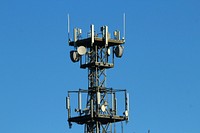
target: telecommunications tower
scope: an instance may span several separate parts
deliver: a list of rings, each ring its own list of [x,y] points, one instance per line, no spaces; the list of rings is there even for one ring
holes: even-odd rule
[[[95,31],[94,25],[90,25],[90,32],[88,33],[86,38],[82,38],[82,30],[79,28],[74,28],[73,33],[73,41],[69,40],[69,46],[73,46],[73,50],[69,52],[72,62],[80,62],[80,68],[88,70],[88,89],[78,89],[75,91],[68,91],[68,94],[66,98],[66,108],[68,112],[68,121],[70,129],[73,123],[84,125],[84,133],[116,133],[116,128],[115,124],[119,122],[128,121],[129,105],[129,95],[125,89],[118,89],[110,88],[106,87],[106,70],[114,67],[114,57],[121,58],[123,54],[124,47],[122,46],[125,42],[125,14],[124,16],[124,37],[120,38],[120,31],[117,30],[113,32],[113,36],[112,38],[108,30],[108,26],[102,26],[99,33]],[[68,36],[69,34],[69,15],[68,17]],[[123,131],[123,125],[122,127],[122,133]],[[120,105],[117,104],[120,103]]]

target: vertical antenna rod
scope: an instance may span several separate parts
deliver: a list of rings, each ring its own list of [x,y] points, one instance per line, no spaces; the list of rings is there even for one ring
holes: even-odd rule
[[[70,18],[68,13],[68,42],[70,42]]]
[[[126,27],[126,17],[124,12],[123,17],[123,36],[125,41],[125,35],[126,29],[125,25]]]

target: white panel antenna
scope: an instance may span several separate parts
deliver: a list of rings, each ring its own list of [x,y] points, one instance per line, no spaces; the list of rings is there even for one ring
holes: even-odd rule
[[[94,25],[93,24],[89,27],[91,27],[91,44],[93,47],[94,39]]]
[[[82,103],[81,105],[82,102],[81,93],[79,90],[78,97],[78,110],[81,111],[82,107]]]

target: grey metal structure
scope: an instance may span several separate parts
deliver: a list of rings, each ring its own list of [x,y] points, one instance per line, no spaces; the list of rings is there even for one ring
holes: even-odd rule
[[[126,89],[122,89],[106,88],[106,70],[114,67],[114,58],[115,56],[119,58],[122,57],[124,47],[121,45],[125,43],[125,38],[120,39],[120,32],[115,30],[113,39],[108,31],[108,26],[102,26],[100,29],[100,33],[95,33],[94,25],[90,25],[90,31],[86,38],[82,38],[82,30],[78,28],[74,28],[74,40],[71,42],[69,38],[69,46],[75,47],[70,53],[70,57],[73,62],[80,62],[80,68],[88,70],[88,89],[80,89],[76,91],[68,91],[68,95],[66,98],[66,107],[68,111],[68,118],[69,126],[71,127],[73,122],[74,123],[85,125],[84,133],[117,133],[114,125],[117,122],[128,121],[129,103],[129,96]],[[117,96],[125,104],[120,106],[120,110],[124,109],[119,116],[117,107]],[[72,102],[72,98],[74,94],[78,97],[77,100],[78,107],[71,107],[76,106],[74,101]],[[85,104],[84,108],[82,108],[82,104]],[[85,100],[82,98],[86,96]],[[74,111],[76,114],[74,115]]]

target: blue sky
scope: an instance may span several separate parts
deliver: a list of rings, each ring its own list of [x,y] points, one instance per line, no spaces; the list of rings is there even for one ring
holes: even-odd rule
[[[122,15],[125,11],[127,23],[125,51],[123,58],[116,60],[115,68],[107,71],[108,77],[108,87],[121,88],[126,88],[130,94],[130,121],[124,128],[124,132],[139,133],[145,133],[150,129],[152,133],[196,133],[200,132],[199,122],[200,120],[200,60],[200,2],[197,0],[130,0],[118,1],[120,0],[100,1],[48,0],[36,0],[32,1],[28,0],[8,0],[1,1],[0,8],[0,126],[0,133],[42,133],[46,132],[51,133],[68,133],[83,132],[83,126],[79,126],[74,124],[72,129],[69,129],[67,123],[67,112],[65,109],[65,98],[67,91],[80,88],[87,88],[87,71],[79,69],[79,63],[75,64],[70,61],[69,52],[72,48],[67,45],[67,14],[70,13],[71,23],[71,27],[79,27],[83,29],[83,32],[88,32],[90,24],[94,24],[96,29],[103,25],[108,25],[111,32],[116,29],[122,30]]]

